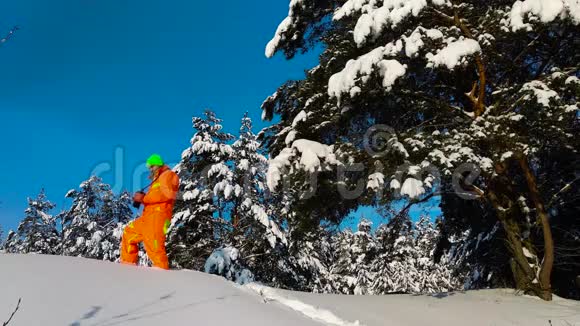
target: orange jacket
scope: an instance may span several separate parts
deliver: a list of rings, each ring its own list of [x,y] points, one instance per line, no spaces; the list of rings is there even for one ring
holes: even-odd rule
[[[171,170],[168,166],[163,166],[156,174],[153,182],[149,190],[143,200],[144,207],[143,216],[154,214],[159,214],[169,218],[172,214],[173,205],[176,199],[179,187],[179,179],[176,173]]]
[[[145,207],[142,216],[131,222],[127,226],[124,230],[121,247],[121,262],[129,264],[136,264],[138,260],[139,243],[143,242],[146,251],[154,266],[164,269],[169,269],[169,264],[165,249],[165,244],[166,234],[171,223],[172,212],[179,186],[179,177],[165,165],[156,174],[150,189],[143,199]]]

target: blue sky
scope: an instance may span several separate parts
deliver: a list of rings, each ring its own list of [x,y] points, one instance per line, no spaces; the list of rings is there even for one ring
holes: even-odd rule
[[[236,133],[243,113],[248,110],[256,125],[256,132],[267,124],[260,121],[260,103],[286,80],[303,78],[305,70],[317,64],[316,53],[300,55],[288,62],[281,54],[269,60],[264,55],[265,46],[288,11],[288,1],[280,0],[229,1],[177,0],[169,2],[124,0],[17,0],[0,2],[0,36],[16,25],[21,27],[10,41],[0,47],[0,136],[2,142],[0,164],[0,223],[5,231],[15,228],[22,217],[29,196],[35,197],[41,188],[45,188],[49,198],[60,209],[66,206],[65,193],[78,185],[104,164],[121,172],[107,171],[99,174],[117,189],[135,191],[133,172],[152,152],[160,153],[169,163],[178,161],[192,134],[191,117],[202,113],[204,108],[211,108],[223,119],[226,131]],[[344,225],[354,228],[357,217],[363,215],[378,222],[374,208],[359,209]],[[417,208],[412,215],[417,215],[425,208]]]
[[[265,59],[264,48],[279,23],[287,14],[289,2],[268,0],[240,1],[178,0],[170,2],[125,0],[17,0],[0,2],[0,32],[1,36],[15,25],[22,27],[11,40],[0,47],[0,137],[2,141],[0,163],[0,221],[5,231],[15,227],[23,214],[28,196],[35,196],[42,187],[46,188],[49,199],[62,208],[66,191],[79,185],[101,162],[113,164],[116,148],[123,148],[123,188],[133,191],[132,170],[152,152],[159,152],[169,161],[177,161],[192,135],[191,118],[208,106],[225,120],[225,130],[236,133],[243,112],[248,111],[259,128],[266,125],[259,121],[261,102],[286,80],[303,77],[303,70],[316,65],[316,56],[311,54],[286,61],[280,54],[272,59]],[[108,183],[117,179],[111,171],[102,175]]]

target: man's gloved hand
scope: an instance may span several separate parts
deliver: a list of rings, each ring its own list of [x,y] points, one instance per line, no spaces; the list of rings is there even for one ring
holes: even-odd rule
[[[133,201],[137,203],[143,203],[144,198],[146,194],[144,192],[138,191],[140,192],[136,192],[133,197]]]

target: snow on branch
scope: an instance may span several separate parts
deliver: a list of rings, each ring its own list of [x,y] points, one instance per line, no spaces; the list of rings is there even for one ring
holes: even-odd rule
[[[333,20],[340,20],[344,18],[352,15],[353,13],[360,12],[363,8],[368,7],[370,2],[377,2],[372,0],[347,0],[343,6],[336,10],[333,16]]]
[[[309,172],[314,172],[319,170],[321,166],[321,162],[320,159],[324,159],[329,163],[335,163],[336,161],[332,146],[325,145],[317,142],[304,139],[295,140],[292,146],[296,149],[301,153],[301,158],[300,163],[304,169]]]
[[[405,75],[407,67],[395,60],[383,60],[385,54],[391,52],[396,49],[400,51],[402,48],[402,42],[395,45],[389,45],[385,47],[379,47],[355,60],[349,60],[342,71],[331,76],[328,83],[328,94],[332,97],[336,97],[340,103],[341,95],[347,93],[353,96],[361,89],[356,85],[358,81],[363,84],[368,81],[369,77],[374,70],[378,69],[380,74],[383,78],[383,87],[389,91],[392,87],[397,79]]]
[[[370,189],[374,191],[378,191],[383,188],[383,187],[385,183],[385,178],[384,174],[380,172],[376,172],[368,176],[367,189]]]
[[[406,178],[401,188],[400,193],[402,196],[406,196],[411,199],[414,199],[419,197],[424,194],[426,190],[425,190],[423,182],[412,177]]]
[[[452,71],[457,66],[465,62],[465,58],[481,51],[481,47],[477,41],[472,39],[462,39],[449,44],[444,48],[438,51],[438,53],[434,55],[429,53],[426,57],[429,61],[428,67],[432,66],[436,67],[441,66],[445,66]]]
[[[269,217],[267,213],[264,208],[259,205],[253,205],[249,208],[252,214],[257,221],[265,227],[266,231],[266,237],[271,247],[275,249],[277,241],[278,239],[282,244],[287,245],[288,243],[286,237],[278,225],[273,221]]]
[[[577,0],[525,0],[523,1],[516,1],[511,8],[510,17],[510,25],[513,32],[523,29],[530,32],[532,29],[532,24],[523,22],[527,17],[530,22],[539,20],[543,23],[548,23],[553,21],[558,18],[570,18],[575,25],[580,24],[580,2]]]
[[[358,46],[361,46],[368,41],[369,38],[373,38],[379,35],[387,27],[393,28],[411,15],[416,16],[427,6],[427,0],[385,0],[380,8],[369,8],[370,5],[366,6],[366,12],[360,16],[354,29],[354,39]],[[347,16],[348,9],[346,6],[344,11],[339,10],[334,18]],[[353,6],[352,9],[356,9],[359,6]],[[351,10],[348,15],[354,11]],[[376,1],[372,1],[374,4]]]
[[[287,34],[291,28],[295,23],[295,17],[294,13],[296,8],[300,5],[302,5],[303,0],[291,0],[290,3],[288,16],[282,21],[278,27],[274,37],[271,41],[267,44],[265,54],[267,58],[273,57],[281,42],[285,40]]]
[[[522,90],[523,91],[531,92],[534,96],[536,98],[537,102],[541,104],[545,107],[550,107],[550,100],[553,99],[557,100],[559,97],[558,93],[551,89],[543,82],[538,80],[534,80],[523,85]]]
[[[333,20],[340,20],[344,18],[349,17],[359,12],[363,13],[358,19],[354,31],[354,39],[358,46],[361,46],[371,39],[376,37],[387,28],[394,28],[410,16],[418,16],[428,5],[427,0],[386,0],[382,1],[382,6],[378,7],[381,1],[375,0],[348,0],[343,6],[336,10],[333,16]],[[431,0],[430,2],[435,6],[451,5],[447,0]]]
[[[274,191],[280,182],[285,171],[289,168],[295,167],[311,173],[322,170],[324,163],[334,165],[338,163],[332,146],[325,145],[317,142],[305,139],[298,139],[293,142],[292,147],[283,149],[278,156],[270,160],[267,175],[267,184],[270,190]]]
[[[331,76],[328,83],[328,92],[329,96],[337,98],[340,104],[343,94],[349,94],[352,98],[361,92],[361,86],[365,85],[369,79],[371,74],[376,71],[383,78],[382,85],[387,91],[391,90],[397,80],[405,75],[407,71],[407,66],[394,59],[389,59],[403,54],[407,57],[414,58],[418,56],[419,52],[425,45],[426,40],[436,41],[446,45],[435,54],[426,53],[425,57],[428,62],[426,66],[428,68],[443,66],[451,70],[458,66],[466,63],[468,57],[481,52],[481,47],[476,40],[469,38],[462,38],[458,40],[452,37],[445,39],[442,31],[437,29],[429,29],[419,26],[407,35],[402,35],[400,39],[391,42],[384,46],[379,47],[355,59],[349,60],[343,70]]]

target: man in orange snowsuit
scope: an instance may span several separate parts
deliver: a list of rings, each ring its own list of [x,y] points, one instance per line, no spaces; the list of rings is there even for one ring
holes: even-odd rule
[[[179,186],[179,178],[163,161],[159,155],[154,154],[147,161],[147,166],[151,172],[151,178],[153,181],[147,194],[140,192],[136,193],[133,199],[136,202],[144,204],[144,208],[142,216],[131,222],[125,227],[122,239],[121,248],[121,262],[128,264],[136,264],[138,259],[139,243],[143,242],[146,251],[149,258],[155,267],[165,269],[169,269],[169,264],[165,249],[165,240],[168,229],[170,227],[173,208]]]

